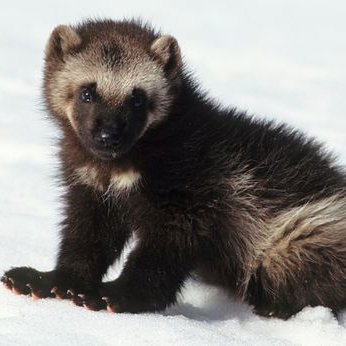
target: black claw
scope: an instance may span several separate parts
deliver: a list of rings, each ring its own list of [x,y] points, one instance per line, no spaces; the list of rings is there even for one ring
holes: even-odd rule
[[[111,299],[109,297],[105,297],[105,296],[101,298],[101,299],[107,303],[108,306],[111,302]]]
[[[55,286],[51,289],[50,293],[56,295],[58,291],[58,288]]]
[[[7,277],[2,278],[5,280],[2,280],[2,281],[7,288],[12,289],[14,287],[14,283],[13,279],[10,279],[10,278],[6,276]]]
[[[31,284],[29,283],[24,286],[28,287],[31,292],[33,292],[33,289]]]
[[[51,291],[50,293],[56,297],[56,298],[65,299],[67,296],[67,291],[64,291],[60,289],[56,286],[54,286]]]
[[[13,285],[9,280],[9,278],[5,275],[1,278],[1,282],[5,285],[6,288],[11,289],[12,289]]]
[[[87,299],[83,302],[83,306],[89,310],[98,311],[106,309],[107,305],[106,302],[98,297],[97,297]]]
[[[73,290],[74,289],[68,289],[66,293],[69,298],[73,298],[76,294]]]
[[[76,296],[73,296],[72,301],[75,305],[79,306],[83,306],[84,302],[83,298],[82,300],[78,295],[74,295]]]

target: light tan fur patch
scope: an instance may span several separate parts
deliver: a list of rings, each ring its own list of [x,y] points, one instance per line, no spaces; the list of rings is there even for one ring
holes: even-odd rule
[[[96,167],[88,166],[84,166],[76,169],[75,172],[75,179],[80,183],[84,184],[93,188],[103,193],[107,196],[112,195],[117,195],[123,193],[128,193],[133,189],[137,187],[141,177],[140,173],[137,172],[132,169],[126,171],[120,172],[113,172],[109,178],[107,183],[102,182],[98,171]]]
[[[97,169],[91,166],[82,166],[84,167],[80,167],[75,170],[75,176],[78,182],[79,182],[86,185],[96,189],[96,190],[103,191],[104,188],[102,183],[98,176],[98,174]]]
[[[108,190],[116,194],[120,192],[128,192],[133,189],[137,186],[141,177],[141,175],[137,172],[133,170],[128,170],[130,171],[112,173],[114,174],[110,177],[110,182]]]
[[[69,120],[71,125],[73,129],[77,132],[77,125],[73,115],[73,104],[70,100],[66,105],[66,115]]]
[[[237,285],[237,293],[239,297],[244,298],[251,278],[261,266],[273,283],[278,285],[294,279],[297,272],[306,270],[312,262],[320,264],[325,261],[320,251],[329,252],[331,272],[333,262],[343,260],[346,264],[346,245],[345,241],[346,223],[346,202],[345,193],[342,192],[331,197],[307,203],[299,207],[290,209],[274,217],[265,207],[259,207],[261,202],[256,196],[255,192],[259,192],[264,187],[253,178],[250,169],[245,173],[240,172],[237,176],[230,179],[229,184],[231,195],[231,204],[238,212],[232,217],[241,228],[242,232],[238,232],[236,236],[229,241],[237,243],[232,248],[241,265],[239,269],[239,275]],[[342,268],[346,276],[346,265],[334,264],[334,268]]]
[[[262,254],[258,260],[258,265],[260,265],[266,270],[272,281],[278,285],[292,277],[292,278],[309,263],[314,263],[326,265],[325,259],[321,253],[329,253],[330,268],[333,269],[332,262],[340,260],[346,261],[346,245],[345,241],[346,223],[346,202],[345,197],[338,195],[315,202],[308,203],[298,208],[294,208],[287,212],[275,218],[270,225],[270,235]],[[346,267],[344,264],[344,270],[346,275]]]
[[[251,276],[256,266],[256,262],[260,253],[261,245],[267,237],[268,233],[266,222],[268,216],[265,208],[258,207],[260,202],[255,192],[263,189],[263,186],[255,179],[252,171],[247,167],[243,167],[231,177],[227,183],[230,194],[230,204],[229,208],[237,211],[232,215],[232,219],[239,227],[239,232],[233,237],[230,240],[234,254],[240,263],[237,281],[237,294],[240,298],[244,298]]]

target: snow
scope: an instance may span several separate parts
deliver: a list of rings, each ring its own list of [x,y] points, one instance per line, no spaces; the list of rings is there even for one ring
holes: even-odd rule
[[[224,104],[236,105],[253,113],[287,122],[317,137],[339,156],[339,163],[346,165],[346,63],[345,21],[346,5],[342,0],[330,2],[321,0],[261,1],[239,1],[217,0],[203,4],[199,1],[127,1],[123,3],[102,0],[96,1],[13,1],[2,3],[0,17],[0,215],[0,273],[12,266],[28,265],[44,270],[52,269],[57,249],[60,216],[59,190],[54,179],[57,163],[54,155],[57,132],[44,118],[41,105],[40,88],[44,45],[51,30],[56,24],[73,23],[85,17],[108,17],[117,18],[140,16],[178,38],[186,61],[203,86],[211,95]],[[29,297],[15,296],[0,286],[0,345],[204,345],[346,345],[346,310],[335,319],[329,309],[321,307],[308,307],[287,321],[260,318],[252,313],[250,307],[227,297],[223,291],[189,280],[184,289],[177,305],[162,313],[141,315],[97,313],[78,308],[66,301],[50,300],[33,301]],[[109,278],[115,277],[121,267],[114,267],[109,274]]]

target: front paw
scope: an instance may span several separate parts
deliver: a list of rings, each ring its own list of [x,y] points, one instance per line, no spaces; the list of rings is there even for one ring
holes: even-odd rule
[[[49,298],[56,298],[67,299],[72,297],[74,292],[80,289],[74,282],[65,275],[55,270],[48,272],[41,272],[29,267],[21,267],[19,268],[14,268],[6,272],[1,279],[6,288],[10,289],[15,294],[31,295],[34,299]]]
[[[76,305],[82,305],[86,308],[93,311],[106,310],[113,313],[121,313],[125,312],[132,313],[136,313],[162,310],[168,305],[152,297],[148,296],[148,292],[139,292],[139,290],[133,290],[132,286],[129,287],[124,285],[119,284],[119,282],[115,281],[101,284],[98,289],[91,294],[87,294],[79,295],[79,299],[83,299]]]
[[[10,289],[14,293],[16,294],[31,295],[35,298],[44,298],[53,296],[51,292],[50,276],[50,272],[45,273],[41,272],[29,267],[22,267],[18,268],[14,268],[6,272],[1,279],[6,288]]]
[[[76,305],[85,307],[86,309],[94,311],[106,310],[113,313],[117,312],[121,312],[119,305],[119,301],[123,299],[123,295],[116,289],[116,285],[105,283],[107,284],[102,284],[92,291],[77,293],[76,291],[73,295],[72,300]]]
[[[89,310],[95,311],[106,310],[113,312],[115,312],[115,309],[111,310],[110,306],[112,306],[108,300],[108,296],[110,292],[109,292],[102,283],[102,287],[100,284],[96,289],[85,291],[86,290],[75,291],[71,291],[72,296],[71,299],[75,305],[84,307]],[[107,294],[107,298],[105,295],[103,294]]]
[[[19,295],[20,294],[28,294],[30,293],[30,289],[27,285],[25,280],[22,278],[26,276],[27,272],[31,270],[31,268],[15,268],[3,273],[5,274],[1,277],[1,281],[7,289],[11,290],[14,293]]]

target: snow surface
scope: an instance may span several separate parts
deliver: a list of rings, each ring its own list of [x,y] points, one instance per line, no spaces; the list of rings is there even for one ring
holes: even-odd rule
[[[288,122],[321,139],[338,155],[341,164],[346,165],[346,5],[343,0],[325,1],[314,0],[212,1],[204,4],[200,1],[102,1],[12,1],[2,2],[0,17],[0,209],[0,273],[12,266],[30,265],[46,271],[53,267],[58,243],[58,223],[60,219],[59,189],[53,179],[56,167],[54,142],[58,132],[44,119],[41,105],[40,90],[43,50],[47,37],[54,26],[63,23],[73,23],[88,16],[117,18],[141,16],[178,38],[187,61],[204,88],[211,91],[211,95],[225,104],[236,105],[253,113]],[[78,308],[65,301],[50,300],[34,301],[29,298],[14,295],[0,286],[0,345],[197,345],[346,345],[346,312],[341,313],[336,320],[328,309],[321,307],[312,308],[308,307],[287,321],[261,318],[253,314],[247,305],[231,300],[216,288],[189,281],[178,304],[162,313],[141,315],[97,313]],[[120,268],[111,269],[109,277],[114,277]]]

